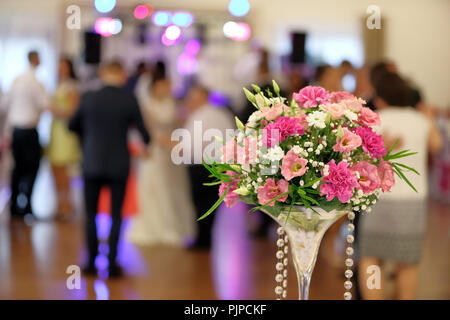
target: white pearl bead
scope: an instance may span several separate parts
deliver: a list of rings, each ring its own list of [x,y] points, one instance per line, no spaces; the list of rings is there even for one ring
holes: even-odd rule
[[[282,297],[285,298],[287,297],[287,292],[285,289],[282,294]]]
[[[280,262],[276,264],[276,269],[277,271],[281,271],[285,268],[284,267],[283,263]]]
[[[288,246],[285,246],[284,249],[284,253],[287,254],[288,254],[288,250],[289,250]]]
[[[348,280],[344,282],[344,288],[348,290],[350,290],[352,287],[352,282]]]
[[[346,254],[350,256],[351,255],[353,255],[354,251],[355,250],[351,247],[347,247],[346,250]]]
[[[283,247],[285,244],[283,239],[278,239],[277,242],[277,246],[279,247]]]
[[[347,226],[347,230],[350,232],[354,231],[355,227],[356,226],[352,223],[349,223]]]
[[[282,285],[283,285],[284,288],[287,288],[287,284],[288,284],[287,280],[284,280]]]
[[[278,235],[283,235],[284,234],[284,230],[283,227],[279,227],[277,230]]]
[[[349,212],[348,214],[348,218],[349,220],[353,220],[355,217],[355,213],[353,212]]]
[[[283,271],[283,276],[286,278],[288,275],[288,270],[286,269],[284,270]]]
[[[276,282],[282,282],[284,278],[282,274],[277,274],[275,278]]]
[[[352,298],[352,294],[349,292],[345,292],[344,295],[344,299],[347,300],[351,300]]]
[[[276,256],[278,259],[282,259],[284,256],[284,255],[283,251],[279,250],[278,252],[277,250]]]
[[[345,265],[348,267],[352,267],[353,265],[353,260],[351,258],[347,258],[345,261]]]
[[[346,270],[344,274],[346,278],[350,279],[353,275],[353,271],[351,270]]]
[[[283,262],[285,267],[286,266],[288,265],[288,258],[284,258]]]
[[[285,243],[288,243],[289,239],[288,236],[285,236],[284,239]]]
[[[347,238],[346,237],[348,243],[353,243],[354,241],[354,236],[352,235],[348,235]]]
[[[283,288],[281,286],[277,286],[275,289],[275,293],[281,295],[283,292]]]

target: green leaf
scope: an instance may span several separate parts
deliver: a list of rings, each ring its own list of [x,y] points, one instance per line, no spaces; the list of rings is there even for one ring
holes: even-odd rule
[[[214,186],[220,184],[221,184],[225,181],[215,181],[217,182],[203,183],[203,185],[208,186]]]
[[[323,179],[325,177],[322,177],[318,178],[307,183],[303,186],[303,188],[307,188],[311,186],[317,182]]]
[[[229,184],[222,196],[218,199],[210,209],[203,215],[199,218],[196,220],[198,221],[202,220],[211,214],[220,204],[224,199],[228,193],[231,186],[231,184]]]
[[[260,87],[255,84],[251,84],[251,85],[256,93],[259,93],[261,91]]]
[[[246,96],[249,101],[256,105],[256,100],[254,94],[253,94],[248,90],[245,88],[243,88],[244,92]]]
[[[232,192],[240,195],[245,196],[251,193],[250,192],[246,187],[241,187],[237,189]]]
[[[280,89],[278,85],[275,80],[272,80],[272,84],[274,89],[275,94],[279,97],[280,95]]]
[[[288,192],[284,192],[286,193],[283,193],[274,198],[263,205],[256,207],[250,210],[250,212],[254,212],[255,211],[260,210],[266,207],[273,202],[284,196],[288,194]]]
[[[245,130],[244,124],[241,122],[237,116],[235,116],[235,120],[237,128],[240,130],[244,132]]]
[[[413,168],[408,166],[401,163],[395,162],[391,163],[394,164],[397,166],[399,166],[404,168],[415,173],[415,174],[420,175],[420,174],[417,170]]]
[[[419,192],[417,190],[412,184],[406,177],[403,173],[402,170],[395,165],[393,165],[394,172],[403,180],[417,193]]]

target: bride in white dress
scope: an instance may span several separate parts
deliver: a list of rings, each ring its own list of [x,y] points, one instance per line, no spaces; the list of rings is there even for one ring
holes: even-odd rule
[[[176,106],[170,91],[170,83],[165,79],[158,79],[152,84],[151,97],[147,103],[141,106],[143,116],[151,133],[152,141],[150,148],[150,157],[139,162],[137,171],[138,189],[138,202],[139,212],[132,224],[129,235],[130,241],[140,245],[164,244],[181,246],[195,236],[195,213],[191,198],[189,179],[185,167],[172,163],[169,139],[172,131],[175,127],[176,117]]]

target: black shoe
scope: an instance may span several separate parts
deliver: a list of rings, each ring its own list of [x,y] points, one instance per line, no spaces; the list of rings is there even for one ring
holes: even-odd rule
[[[83,274],[85,274],[87,276],[96,276],[97,274],[97,270],[94,264],[87,264],[82,270]]]
[[[109,278],[119,278],[123,276],[123,274],[124,274],[122,269],[118,264],[114,263],[112,264],[110,264],[108,268],[108,272]]]

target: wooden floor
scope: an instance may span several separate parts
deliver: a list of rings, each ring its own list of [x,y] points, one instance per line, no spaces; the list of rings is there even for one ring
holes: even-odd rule
[[[119,258],[128,276],[119,280],[106,280],[102,276],[95,278],[82,278],[81,289],[68,290],[66,286],[66,268],[71,265],[79,265],[83,255],[81,219],[69,223],[53,222],[38,222],[28,225],[21,221],[3,222],[0,226],[0,299],[273,299],[275,251],[274,241],[269,239],[256,240],[248,236],[246,213],[241,210],[221,210],[216,217],[215,240],[212,251],[192,251],[180,248],[166,247],[138,247],[126,241],[127,222],[123,227],[124,234]],[[418,299],[450,299],[449,283],[449,228],[450,214],[448,206],[433,204],[430,209],[424,257],[420,265],[420,274]],[[323,258],[325,252],[334,246],[331,238],[325,238],[313,276],[310,299],[342,299],[343,289],[343,268]],[[297,299],[296,278],[290,262],[289,299]],[[98,220],[103,229],[107,227],[108,217],[102,216]],[[100,234],[104,237],[105,230],[100,230]],[[99,258],[99,266],[103,264]]]

